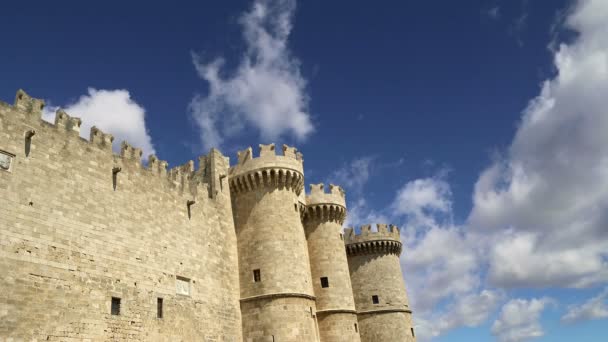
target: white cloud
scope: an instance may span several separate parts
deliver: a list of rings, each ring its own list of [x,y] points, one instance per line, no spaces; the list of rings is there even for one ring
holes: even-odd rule
[[[155,153],[151,138],[147,130],[145,120],[145,109],[132,99],[129,91],[123,89],[109,90],[89,88],[87,94],[82,96],[75,102],[63,107],[69,116],[82,118],[80,134],[83,138],[89,139],[91,126],[96,126],[105,132],[113,135],[115,139],[113,146],[115,150],[120,150],[120,141],[125,140],[135,147],[143,148],[144,155]],[[43,112],[43,119],[52,123],[55,119],[55,111],[59,108],[50,106]]]
[[[451,211],[451,193],[449,185],[446,181],[440,178],[427,178],[425,179],[419,179],[409,182],[397,192],[397,196],[393,204],[393,208],[396,214],[412,215],[416,217],[421,217],[428,211],[432,212],[447,213]]]
[[[544,297],[539,299],[534,298],[529,300],[523,299],[513,299],[506,303],[502,308],[499,316],[492,326],[491,331],[500,341],[507,342],[517,342],[543,336],[544,332],[539,321],[541,315],[543,311],[548,305],[553,303],[552,299]]]
[[[571,44],[561,44],[554,54],[556,76],[544,82],[539,96],[532,100],[524,112],[516,134],[505,158],[496,162],[481,174],[476,185],[473,199],[474,206],[469,218],[470,227],[477,232],[495,236],[490,238],[497,244],[490,257],[490,279],[496,286],[559,286],[582,287],[608,282],[608,229],[608,134],[608,112],[605,105],[608,89],[608,2],[599,0],[580,1],[565,21],[566,27],[580,33]]]
[[[224,61],[220,58],[208,63],[203,62],[199,56],[193,55],[193,61],[200,77],[209,83],[209,93],[205,96],[195,95],[190,104],[190,112],[201,130],[201,139],[205,148],[220,146],[225,139],[241,132],[247,127],[253,127],[259,131],[263,139],[272,140],[289,133],[299,140],[305,139],[314,129],[308,109],[308,97],[305,89],[306,83],[300,72],[298,60],[292,56],[288,48],[288,38],[291,31],[294,12],[296,7],[295,0],[256,0],[249,12],[245,13],[240,19],[247,48],[239,65],[233,73],[224,78],[221,74]]]
[[[329,181],[343,187],[348,192],[358,195],[360,195],[363,188],[369,180],[372,170],[372,163],[375,158],[369,156],[357,158],[343,165],[338,169],[331,173],[329,177]]]
[[[562,322],[571,323],[579,321],[608,318],[608,287],[607,287],[597,295],[591,298],[583,304],[579,305],[570,306],[567,313],[561,318]]]
[[[427,341],[435,337],[439,336],[452,329],[463,326],[472,327],[478,326],[486,321],[491,313],[495,311],[504,295],[498,291],[484,290],[478,293],[475,293],[460,297],[449,305],[446,311],[430,316],[415,317],[417,336],[419,341]]]
[[[421,340],[427,340],[460,326],[477,326],[485,321],[496,308],[502,297],[500,291],[483,289],[479,273],[480,257],[477,239],[466,234],[464,227],[454,225],[452,221],[452,195],[449,184],[441,177],[414,180],[407,183],[398,191],[392,204],[393,220],[406,220],[402,227],[402,240],[405,244],[401,260],[405,280],[408,287],[416,326]]]

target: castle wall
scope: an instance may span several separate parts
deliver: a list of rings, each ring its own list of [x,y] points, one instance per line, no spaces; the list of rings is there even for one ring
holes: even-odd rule
[[[414,332],[412,328],[411,313],[399,260],[401,245],[398,228],[392,226],[378,225],[378,232],[372,232],[370,226],[363,226],[360,235],[356,235],[352,229],[345,229],[345,240],[348,256],[348,261],[361,337],[361,342],[388,341],[415,341]],[[377,296],[378,303],[374,303],[373,296]]]
[[[296,158],[295,151],[285,148],[283,157],[275,155],[274,145],[261,145],[260,157],[252,158],[251,148],[239,153],[239,162],[230,172],[230,184],[232,193],[235,225],[237,233],[241,298],[241,308],[243,320],[243,341],[318,341],[318,334],[316,326],[316,310],[311,280],[309,257],[298,204],[298,197],[303,185],[302,162]],[[256,281],[253,270],[259,270],[260,278]]]
[[[115,340],[148,341],[242,341],[241,326],[236,240],[231,212],[230,194],[225,179],[223,187],[219,176],[227,173],[228,161],[214,150],[204,159],[205,166],[195,172],[191,163],[166,173],[164,162],[152,158],[147,169],[140,164],[140,151],[124,144],[121,157],[112,153],[110,136],[95,129],[90,142],[78,137],[79,121],[62,112],[53,125],[40,120],[40,102],[21,94],[14,107],[0,102],[0,150],[13,155],[9,171],[0,170],[0,326],[0,339],[66,341],[86,339],[97,341]],[[120,315],[111,315],[111,297],[120,298]],[[163,299],[163,318],[157,318],[157,298]],[[31,130],[36,131],[29,143],[26,138]]]
[[[356,312],[341,226],[344,220],[346,212],[344,194],[341,188],[331,185],[328,193],[323,190],[323,184],[311,185],[311,192],[307,199],[307,209],[303,220],[307,237],[314,291],[316,296],[317,314],[321,341],[328,342],[351,342],[360,341],[358,332]],[[322,287],[321,277],[327,278],[327,287]]]

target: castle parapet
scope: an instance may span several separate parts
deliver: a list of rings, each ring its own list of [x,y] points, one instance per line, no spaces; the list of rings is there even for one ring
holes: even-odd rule
[[[279,186],[291,188],[299,195],[303,189],[303,159],[301,154],[293,147],[283,145],[283,151],[282,155],[277,155],[275,149],[275,144],[269,144],[267,145],[259,144],[259,157],[254,157],[251,147],[237,153],[238,158],[238,163],[230,169],[229,174],[230,190],[236,193],[250,191],[262,186]]]
[[[54,123],[56,128],[60,130],[64,130],[70,133],[74,133],[79,136],[80,131],[80,127],[82,122],[80,118],[72,117],[66,113],[63,109],[58,109],[56,112],[55,121]]]
[[[114,139],[113,135],[105,133],[95,126],[90,128],[90,142],[95,145],[103,149],[112,150],[112,144]]]
[[[363,225],[359,234],[357,234],[353,228],[346,228],[344,231],[344,240],[346,247],[347,253],[350,257],[351,255],[370,254],[393,254],[400,255],[402,247],[399,230],[397,226],[384,224],[377,224],[377,231],[372,231],[372,225]]]
[[[44,100],[34,98],[30,96],[23,90],[19,89],[16,94],[14,105],[15,108],[30,115],[30,119],[40,119],[44,108],[45,104]]]
[[[325,190],[324,184],[320,183],[321,184],[310,184],[310,194],[306,196],[306,209],[302,218],[306,220],[315,218],[319,219],[334,220],[342,224],[344,221],[346,214],[345,192],[341,187],[331,184],[330,184],[328,193]]]

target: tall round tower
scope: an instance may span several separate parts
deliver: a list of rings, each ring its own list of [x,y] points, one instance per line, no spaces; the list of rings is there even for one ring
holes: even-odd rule
[[[248,342],[293,341],[319,341],[315,317],[315,299],[311,281],[310,265],[306,240],[300,216],[299,194],[303,191],[303,162],[301,154],[294,148],[283,145],[283,155],[276,155],[274,144],[260,146],[260,156],[253,158],[251,147],[238,153],[238,163],[229,171],[229,177],[238,247],[242,321],[243,327],[243,340]]]
[[[389,341],[404,341],[411,342],[415,341],[415,335],[412,324],[410,308],[400,265],[399,258],[402,249],[402,245],[398,228],[392,225],[389,227],[385,224],[377,224],[377,231],[372,231],[370,225],[363,226],[358,236],[352,228],[345,229],[345,241],[349,267],[362,342]]]
[[[311,267],[313,286],[316,297],[317,317],[321,341],[326,342],[360,342],[358,326],[352,289],[342,231],[346,210],[344,191],[339,186],[330,185],[330,193],[325,193],[323,184],[312,184],[310,194],[306,199],[306,208],[303,219],[308,245]]]

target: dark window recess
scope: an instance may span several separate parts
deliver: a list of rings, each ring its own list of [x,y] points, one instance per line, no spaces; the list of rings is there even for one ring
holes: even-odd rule
[[[343,235],[341,232],[340,235],[341,240],[343,240]]]
[[[261,274],[260,269],[257,269],[253,271],[254,281],[255,282],[260,282],[261,280]]]
[[[378,295],[373,295],[372,298],[372,303],[375,304],[379,304],[379,299]]]
[[[358,327],[356,322],[354,325],[355,332],[358,332]]]
[[[321,277],[320,279],[321,283],[321,287],[324,288],[328,288],[329,286],[329,282],[327,277]]]
[[[412,337],[415,337],[414,330],[413,326],[411,329]]]
[[[111,314],[114,315],[120,315],[121,303],[121,299],[117,297],[112,297],[111,300]]]
[[[157,298],[157,318],[163,318],[163,298]]]

